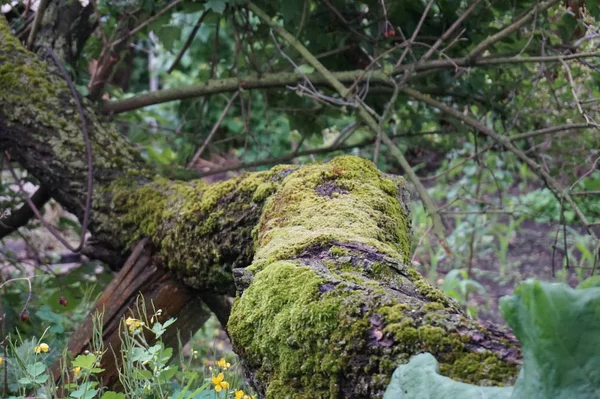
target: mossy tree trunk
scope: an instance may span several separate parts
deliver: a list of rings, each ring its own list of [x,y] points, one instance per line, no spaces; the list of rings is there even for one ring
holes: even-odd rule
[[[467,318],[444,294],[432,287],[410,266],[410,221],[407,208],[408,200],[404,179],[383,175],[368,161],[352,157],[339,157],[328,163],[301,167],[279,166],[267,172],[251,173],[212,186],[200,181],[180,182],[154,176],[112,124],[97,116],[91,104],[85,104],[86,122],[90,131],[94,156],[94,197],[91,229],[95,243],[86,252],[118,266],[134,242],[147,237],[155,249],[149,255],[163,275],[153,283],[186,285],[182,298],[197,290],[203,293],[205,301],[215,311],[220,294],[237,295],[227,326],[236,352],[240,355],[250,380],[263,396],[275,398],[381,397],[395,367],[417,352],[432,352],[440,362],[443,373],[460,380],[486,384],[501,384],[514,381],[520,356],[514,337],[495,326],[484,326]],[[54,67],[24,49],[11,34],[5,20],[0,17],[0,146],[45,186],[54,198],[80,218],[84,213],[86,177],[85,148],[77,110],[67,86]],[[164,317],[183,317],[182,328],[198,328],[205,316],[201,300],[197,302],[197,322],[186,321],[195,312],[183,306],[175,307]],[[70,347],[80,352],[86,329],[82,327]],[[161,288],[154,285],[147,295]]]

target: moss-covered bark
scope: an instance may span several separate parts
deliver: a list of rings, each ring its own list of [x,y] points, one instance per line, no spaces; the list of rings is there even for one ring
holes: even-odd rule
[[[79,217],[83,217],[86,194],[87,169],[84,137],[75,101],[64,80],[54,65],[41,60],[34,54],[24,49],[21,44],[12,34],[5,18],[0,16],[0,149],[8,150],[13,158],[17,160],[49,190],[51,195],[70,211]],[[93,201],[93,217],[90,228],[98,241],[113,249],[120,247],[120,243],[114,240],[114,227],[111,208],[112,195],[105,188],[130,170],[144,171],[144,166],[138,154],[114,126],[98,117],[91,106],[84,101],[86,122],[92,142],[94,170],[93,177],[95,191]],[[149,172],[138,173],[138,181],[148,179]]]
[[[327,164],[306,166],[288,175],[274,195],[268,199],[260,221],[254,232],[256,252],[252,265],[243,272],[236,273],[241,294],[235,303],[228,326],[236,351],[241,355],[255,385],[267,398],[298,398],[381,397],[395,367],[418,352],[432,352],[440,362],[443,373],[459,380],[483,384],[501,384],[515,380],[520,355],[513,339],[501,331],[487,329],[464,316],[451,301],[426,281],[408,265],[410,230],[404,181],[384,176],[368,161],[351,157],[340,157]]]

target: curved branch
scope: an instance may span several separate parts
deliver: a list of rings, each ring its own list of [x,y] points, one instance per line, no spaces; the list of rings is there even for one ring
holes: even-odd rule
[[[435,202],[431,197],[406,159],[403,154],[391,141],[386,133],[382,131],[381,126],[369,112],[364,103],[358,102],[358,115],[375,134],[380,136],[386,144],[391,146],[393,154],[408,177],[415,187],[427,210],[432,220],[434,232],[440,241],[446,252],[451,253],[446,243],[446,237],[445,228]],[[346,97],[349,91],[346,87],[295,38],[280,26],[272,21],[269,16],[253,3],[249,2],[247,7],[282,37],[300,53],[327,81],[342,97]]]
[[[450,115],[470,126],[491,139],[516,155],[519,159],[530,167],[548,186],[551,191],[560,199],[567,201],[588,231],[593,237],[597,237],[591,229],[592,224],[583,213],[579,207],[565,189],[543,168],[513,144],[513,138],[509,136],[505,136],[501,135],[492,129],[471,117],[443,103],[429,97],[411,88],[405,87],[401,89],[401,91],[417,100],[430,105],[449,115]]]
[[[26,203],[9,216],[4,218],[0,218],[0,240],[15,231],[19,228],[26,225],[34,215],[32,208]],[[50,200],[50,192],[44,187],[40,187],[31,198],[32,201],[38,209],[44,206],[46,202]]]
[[[481,54],[495,43],[507,37],[511,34],[519,29],[526,24],[533,20],[538,13],[546,10],[560,2],[560,0],[550,0],[532,9],[524,16],[499,32],[485,39],[472,49],[467,57],[469,61],[476,59]]]

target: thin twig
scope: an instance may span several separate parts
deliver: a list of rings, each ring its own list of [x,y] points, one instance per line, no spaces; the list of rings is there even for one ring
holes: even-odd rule
[[[40,0],[38,8],[36,12],[34,21],[29,34],[26,47],[32,51],[35,40],[38,31],[41,25],[43,18],[45,12],[50,0]]]
[[[392,152],[419,194],[432,219],[434,232],[447,253],[452,254],[446,242],[446,232],[436,204],[420,181],[416,174],[404,156],[401,150],[397,148],[387,135],[383,131],[382,139]],[[306,60],[310,64],[318,71],[339,94],[342,98],[346,98],[348,93],[348,89],[296,39],[278,24],[273,22],[269,16],[252,2],[249,2],[248,8],[282,37],[287,42],[297,50]],[[365,123],[375,134],[379,134],[380,130],[377,122],[369,113],[363,102],[360,102],[358,108],[358,114]]]
[[[150,18],[146,20],[138,26],[120,38],[110,43],[109,47],[113,47],[119,44],[130,37],[136,34],[143,29],[152,22],[173,8],[180,4],[184,0],[176,0],[171,3],[156,14]]]
[[[239,91],[232,95],[228,102],[211,131],[207,137],[202,145],[194,155],[191,161],[189,162],[187,167],[190,168],[193,166],[202,154],[221,124],[232,104],[239,94]]]
[[[194,40],[197,33],[204,19],[208,14],[208,10],[201,14],[182,48],[178,54],[176,58],[166,73],[170,74],[176,68],[186,52],[189,48]]]

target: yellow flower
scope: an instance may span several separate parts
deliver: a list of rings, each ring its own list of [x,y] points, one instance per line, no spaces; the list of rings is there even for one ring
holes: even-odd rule
[[[49,350],[49,345],[45,343],[41,343],[40,345],[35,347],[34,350],[34,351],[36,354],[40,354],[42,352],[47,353]]]
[[[78,377],[81,372],[81,367],[74,367],[76,368],[72,368],[74,369],[72,370],[75,377]]]
[[[145,324],[139,320],[134,318],[128,317],[125,321],[125,323],[128,327],[130,333],[133,333]]]
[[[224,390],[228,390],[230,386],[228,382],[224,381],[224,375],[223,373],[219,373],[216,377],[212,377],[212,382],[215,386],[215,388],[214,388],[216,392],[219,392],[224,389]]]
[[[1,356],[0,359],[0,366],[3,364],[4,360]]]
[[[229,362],[225,362],[227,361],[223,358],[222,358],[216,362],[216,365],[223,369],[223,370],[227,370],[231,365]]]
[[[245,394],[243,390],[237,390],[234,392],[235,398],[236,399],[254,399],[254,396]]]

